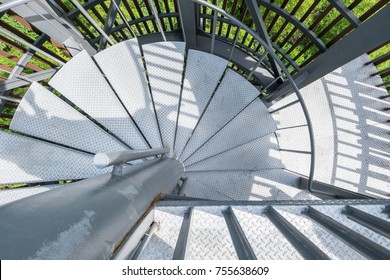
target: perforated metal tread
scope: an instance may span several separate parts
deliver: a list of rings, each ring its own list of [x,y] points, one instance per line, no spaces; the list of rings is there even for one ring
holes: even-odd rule
[[[278,169],[276,170],[262,170],[253,172],[247,171],[214,171],[186,172],[186,177],[189,179],[184,192],[187,196],[205,199],[222,200],[242,200],[240,201],[253,200],[313,200],[317,198],[308,193],[298,189],[300,177],[295,174],[289,173],[284,170]]]
[[[277,141],[275,135],[272,133],[260,138],[227,151],[221,153],[188,166],[186,166],[186,171],[196,171],[219,170],[242,170],[251,171],[269,169],[278,169],[283,168],[280,158]]]
[[[24,96],[15,113],[10,126],[11,129],[29,135],[92,153],[105,152],[128,149],[122,144],[84,116],[58,97],[39,84],[34,82],[30,87]]]
[[[148,245],[142,253],[139,259],[143,260],[154,259],[160,260],[164,260],[172,259],[175,247],[179,234],[185,211],[187,211],[187,207],[177,207],[173,208],[169,207],[160,207],[155,210],[155,220],[158,224],[158,229],[153,235]]]
[[[359,253],[354,250],[339,239],[335,235],[323,228],[315,222],[306,216],[301,213],[306,208],[303,206],[299,207],[295,206],[275,206],[274,209],[278,212],[311,241],[322,251],[332,259],[339,259],[356,260],[367,259]]]
[[[60,187],[64,186],[66,185],[47,185],[43,186],[23,187],[21,187],[12,189],[0,190],[0,206],[18,200],[43,192]]]
[[[204,114],[200,120],[189,141],[180,157],[184,159],[188,158],[191,154],[209,139],[218,131],[232,119],[261,93],[250,83],[246,79],[236,72],[230,69],[228,69],[215,94],[211,100]],[[259,117],[252,116],[257,119]],[[266,110],[264,105],[264,110]]]
[[[259,138],[276,130],[276,125],[271,116],[268,112],[263,103],[258,99],[256,99],[241,112],[202,146],[194,154],[184,161],[187,166],[206,158],[217,154],[249,142],[257,138]]]
[[[226,69],[228,62],[226,60],[211,54],[194,50],[189,50],[186,65],[185,75],[179,113],[175,146],[175,151],[178,157],[183,150],[208,102],[223,74]]]
[[[52,181],[72,179],[83,179],[110,172],[111,168],[102,169],[98,169],[94,166],[92,156],[79,152],[19,135],[0,131],[0,184],[6,184],[29,183],[47,181]]]
[[[54,88],[89,115],[121,139],[131,147],[135,149],[145,149],[147,146],[135,126],[128,114],[121,104],[117,97],[93,61],[89,56],[85,50],[74,57],[67,63],[53,76],[49,83]]]
[[[167,146],[173,149],[178,110],[184,63],[185,43],[181,42],[160,42],[156,43],[148,44],[142,46],[152,93],[154,103],[164,146]]]
[[[100,52],[93,57],[104,73],[126,108],[133,118],[151,146],[157,148],[162,146],[152,99],[150,93],[143,63],[141,52],[139,47],[138,40],[135,38],[117,44]]]
[[[278,229],[269,219],[264,213],[267,207],[240,206],[232,207],[235,214],[254,252],[259,260],[290,260],[303,259],[303,258]]]

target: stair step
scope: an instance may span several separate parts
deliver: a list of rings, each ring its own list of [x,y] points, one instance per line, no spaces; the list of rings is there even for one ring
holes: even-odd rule
[[[108,129],[131,147],[135,149],[145,149],[147,146],[144,140],[137,130],[128,114],[121,104],[117,97],[91,58],[86,51],[82,51],[63,66],[60,69],[52,78],[49,83],[54,88],[94,119]]]
[[[150,92],[141,53],[137,38],[128,40],[124,41],[102,51],[95,55],[94,58],[97,63],[118,95],[127,110],[133,118],[152,148],[157,148],[162,146],[153,103]]]
[[[0,131],[0,154],[2,155],[0,159],[0,185],[8,184],[46,182],[62,180],[81,179],[92,177],[109,172],[112,168],[98,169],[94,166],[92,156],[66,148],[15,134]]]
[[[253,172],[247,171],[212,171],[186,172],[188,183],[185,192],[187,196],[206,199],[223,200],[312,200],[317,198],[306,192],[298,189],[299,181],[299,176],[280,169],[274,170],[262,170]],[[206,186],[200,189],[199,184]]]
[[[164,146],[168,146],[172,149],[174,144],[174,140],[182,81],[184,63],[185,47],[185,43],[181,42],[159,42],[157,43],[147,44],[142,46],[143,51],[152,94]]]
[[[254,252],[259,260],[289,260],[304,259],[299,253],[289,242],[279,229],[272,223],[266,215],[267,207],[249,206],[234,206],[233,210]]]
[[[348,246],[339,239],[334,235],[303,214],[302,213],[305,208],[305,206],[298,207],[294,206],[274,206],[275,210],[286,219],[305,236],[317,247],[328,256],[332,259],[346,259],[350,260],[361,259],[366,259],[366,258]]]
[[[185,167],[187,171],[196,171],[219,170],[242,170],[251,171],[267,169],[277,169],[284,168],[280,160],[279,149],[276,138],[274,134],[270,134],[263,137],[216,155],[193,164]]]
[[[196,207],[193,211],[193,220],[191,228],[191,237],[188,255],[188,258],[194,260],[211,259],[236,260],[238,257],[227,227],[226,222],[222,213],[228,207]]]
[[[260,92],[241,75],[230,69],[228,69],[223,79],[205,112],[199,122],[183,152],[180,156],[182,160],[187,158],[196,150],[232,119],[249,104],[256,98],[259,96]],[[259,121],[258,116],[252,116]]]
[[[144,260],[151,259],[169,260],[173,258],[174,249],[178,240],[179,235],[184,215],[188,208],[184,206],[182,207],[174,207],[176,208],[168,207],[160,207],[155,210],[155,219],[159,224],[159,228],[155,232],[149,242],[147,246],[142,253],[138,259]]]
[[[328,229],[326,219],[321,217],[314,219],[307,209],[317,209],[320,215],[329,216],[328,212],[332,214],[338,229],[347,234],[355,227],[352,221],[348,225],[335,216],[342,216],[348,220],[340,211],[346,207],[350,207],[364,209],[377,218],[377,209],[383,210],[386,205],[384,201],[352,200],[344,200],[338,203],[323,201],[274,202],[247,202],[241,201],[229,205],[222,201],[169,201],[161,202],[156,208],[156,220],[161,224],[161,229],[155,232],[152,237],[155,243],[146,248],[150,252],[155,252],[156,256],[150,253],[148,259],[163,259],[162,254],[169,252],[165,259],[172,259],[174,247],[177,252],[182,252],[180,259],[220,259],[224,260],[233,259],[256,259],[277,260],[300,259],[366,259],[365,255],[355,248],[362,245],[354,244],[343,238],[340,234]],[[378,235],[375,242],[380,246],[383,254],[389,254],[390,241],[383,236]],[[370,232],[361,233],[362,238],[369,238]],[[174,230],[172,230],[171,220],[173,220]],[[385,239],[387,243],[380,243]],[[364,207],[368,205],[373,208]]]
[[[227,67],[228,61],[217,56],[207,53],[190,49],[188,53],[182,94],[177,127],[177,133],[175,143],[175,149],[177,156],[180,156],[196,125],[201,115],[206,107],[222,76]]]
[[[92,153],[115,151],[128,149],[122,144],[84,116],[48,90],[39,84],[34,82],[27,91],[13,116],[10,128],[16,131],[36,137]]]
[[[201,160],[239,146],[254,140],[275,131],[276,129],[276,125],[263,103],[259,99],[255,99],[252,103],[248,105],[245,109],[236,116],[225,126],[214,135],[186,160],[184,160],[185,165],[190,165]],[[245,133],[240,133],[240,131],[245,131]]]

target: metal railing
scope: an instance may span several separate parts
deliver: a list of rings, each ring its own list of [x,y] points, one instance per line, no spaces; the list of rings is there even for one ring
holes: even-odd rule
[[[190,0],[193,2],[200,5],[204,6],[213,10],[215,15],[219,14],[231,21],[233,25],[243,30],[244,30],[254,38],[264,50],[264,53],[266,53],[274,59],[274,60],[281,69],[283,76],[288,80],[296,95],[302,108],[306,121],[309,133],[310,143],[310,152],[311,158],[310,163],[310,167],[308,179],[308,190],[311,192],[320,192],[312,189],[312,184],[314,175],[315,165],[315,149],[314,136],[313,129],[309,113],[305,104],[302,96],[299,90],[292,77],[285,66],[279,58],[275,53],[273,49],[261,38],[257,32],[250,28],[238,19],[233,16],[222,9],[203,0]],[[215,36],[212,36],[212,46],[215,40]],[[277,77],[272,83],[273,83],[282,77]]]

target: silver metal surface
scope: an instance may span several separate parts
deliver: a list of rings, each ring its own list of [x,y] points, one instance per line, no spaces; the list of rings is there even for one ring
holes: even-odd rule
[[[259,138],[276,130],[276,125],[263,103],[258,99],[256,99],[236,116],[225,126],[220,130],[191,156],[183,162],[187,165],[194,163],[208,157],[252,141],[253,139]]]
[[[8,3],[5,3],[0,6],[0,13],[8,10],[20,5],[25,4],[34,0],[14,0]]]
[[[0,241],[0,259],[108,259],[115,253],[127,234],[136,226],[139,220],[152,206],[161,193],[170,193],[175,187],[183,172],[183,166],[176,160],[166,158],[150,161],[125,168],[124,175],[120,178],[107,174],[70,184],[66,187],[59,188],[7,204],[0,207],[0,219],[2,223],[2,237]]]
[[[275,206],[274,208],[286,219],[295,227],[302,233],[320,249],[332,259],[345,259],[347,260],[366,259],[366,258],[348,246],[333,234],[322,227],[310,219],[306,216],[302,214],[302,210],[306,207],[286,206]]]
[[[346,216],[342,214],[344,207],[342,206],[318,206],[317,205],[312,207],[335,220],[345,226],[360,234],[365,237],[387,249],[390,250],[390,239],[387,238],[353,221]]]
[[[162,42],[158,43],[155,43],[143,45],[142,47],[145,59],[151,89],[164,147],[171,147],[171,153],[173,153],[173,148],[178,110],[184,63],[184,57],[186,44],[182,42]]]
[[[10,184],[40,182],[87,178],[106,173],[111,169],[98,169],[93,166],[92,156],[79,152],[19,135],[0,131],[0,185]]]
[[[186,68],[183,89],[180,106],[175,145],[174,149],[177,156],[179,156],[183,150],[208,102],[223,74],[227,65],[227,61],[221,58],[204,52],[193,50],[189,50],[186,64]]]
[[[193,211],[193,222],[191,228],[191,239],[188,254],[188,258],[194,260],[206,260],[210,259],[221,260],[234,260],[238,259],[233,243],[224,218],[221,211],[226,209],[226,207],[196,207]]]
[[[131,147],[135,149],[143,149],[147,147],[143,139],[134,125],[131,119],[93,61],[89,56],[86,51],[82,51],[59,70],[52,78],[49,83],[54,88],[98,122],[108,129]]]
[[[94,163],[97,168],[105,168],[109,166],[116,165],[135,160],[139,159],[143,159],[149,157],[167,153],[169,153],[169,148],[160,148],[158,149],[132,150],[126,150],[116,151],[104,153],[99,153],[94,156]]]
[[[243,77],[233,70],[228,69],[223,79],[211,101],[193,133],[180,158],[184,160],[209,139],[218,131],[231,120],[259,95],[259,91]],[[252,116],[259,121],[258,116]]]
[[[278,169],[283,167],[280,157],[276,138],[273,133],[237,147],[205,159],[186,167],[186,171],[196,171],[219,170],[251,170],[251,171],[267,169]]]
[[[11,122],[10,129],[43,139],[92,153],[104,152],[127,149],[126,147],[87,118],[51,92],[39,84],[34,82],[25,94],[14,115]]]
[[[250,206],[234,206],[233,210],[256,255],[259,260],[290,260],[303,259],[302,257],[283,235],[268,218],[268,217],[262,213],[266,210],[266,207]]]
[[[179,235],[181,226],[183,219],[184,214],[187,210],[187,207],[181,207],[169,208],[160,207],[155,209],[155,219],[159,224],[159,228],[153,235],[148,245],[145,249],[141,255],[139,259],[146,260],[150,259],[154,259],[167,260],[172,259],[177,240]]]
[[[157,148],[161,147],[161,141],[154,109],[153,101],[150,94],[144,66],[138,41],[135,37],[134,39],[126,40],[100,52],[93,57],[106,76],[111,85],[138,126],[152,148]]]

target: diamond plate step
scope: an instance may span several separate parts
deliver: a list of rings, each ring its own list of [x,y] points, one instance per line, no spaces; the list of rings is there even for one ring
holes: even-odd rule
[[[204,114],[200,120],[189,141],[180,157],[183,160],[187,158],[196,150],[231,120],[259,95],[259,91],[243,77],[234,71],[229,69],[226,73]],[[252,116],[259,121],[258,116]]]
[[[27,183],[87,178],[92,177],[109,172],[112,168],[98,169],[94,166],[92,156],[76,151],[15,134],[3,132],[0,131],[0,185],[8,184]]]
[[[93,57],[104,73],[126,108],[133,118],[151,146],[157,148],[162,146],[153,103],[150,93],[144,67],[141,53],[137,39],[130,39],[117,44],[100,52]]]
[[[192,133],[212,94],[216,88],[226,68],[228,63],[226,60],[211,54],[194,50],[189,50],[186,65],[185,75],[179,113],[177,128],[177,133],[175,143],[175,151],[177,156],[179,157]]]
[[[330,232],[323,228],[315,222],[306,216],[301,213],[305,208],[305,206],[298,207],[296,206],[275,206],[274,209],[278,212],[311,241],[322,251],[332,259],[345,259],[350,260],[363,259],[367,259],[344,243],[334,235]]]
[[[122,144],[84,116],[58,97],[39,84],[34,82],[27,91],[17,109],[12,119],[10,129],[26,134],[81,150],[92,153],[105,152],[128,149]]]
[[[142,46],[152,93],[154,103],[164,146],[167,146],[173,149],[177,118],[180,94],[182,81],[184,61],[185,47],[185,43],[181,42],[159,42],[157,43],[147,44]]]
[[[247,171],[213,171],[185,172],[188,180],[184,193],[188,196],[205,199],[222,200],[251,200],[313,200],[317,198],[308,193],[298,189],[300,177],[295,174],[286,172],[285,170],[279,169],[275,170],[261,170],[253,172]]]
[[[276,125],[263,103],[259,99],[255,99],[252,103],[248,105],[245,109],[236,116],[225,126],[214,135],[194,153],[189,158],[184,161],[185,165],[190,165],[201,160],[228,150],[249,142],[275,131],[276,129]],[[240,131],[245,131],[245,133],[240,133]]]
[[[135,149],[145,149],[147,146],[144,140],[137,130],[128,114],[121,104],[117,97],[91,58],[86,51],[82,51],[78,55],[74,57],[59,70],[52,78],[49,83],[54,88],[98,122],[108,129],[131,147]]]
[[[197,171],[220,170],[242,170],[251,171],[269,169],[278,169],[283,168],[280,158],[277,141],[275,135],[272,133],[260,138],[232,149],[203,160],[188,166],[186,166],[186,171]]]

